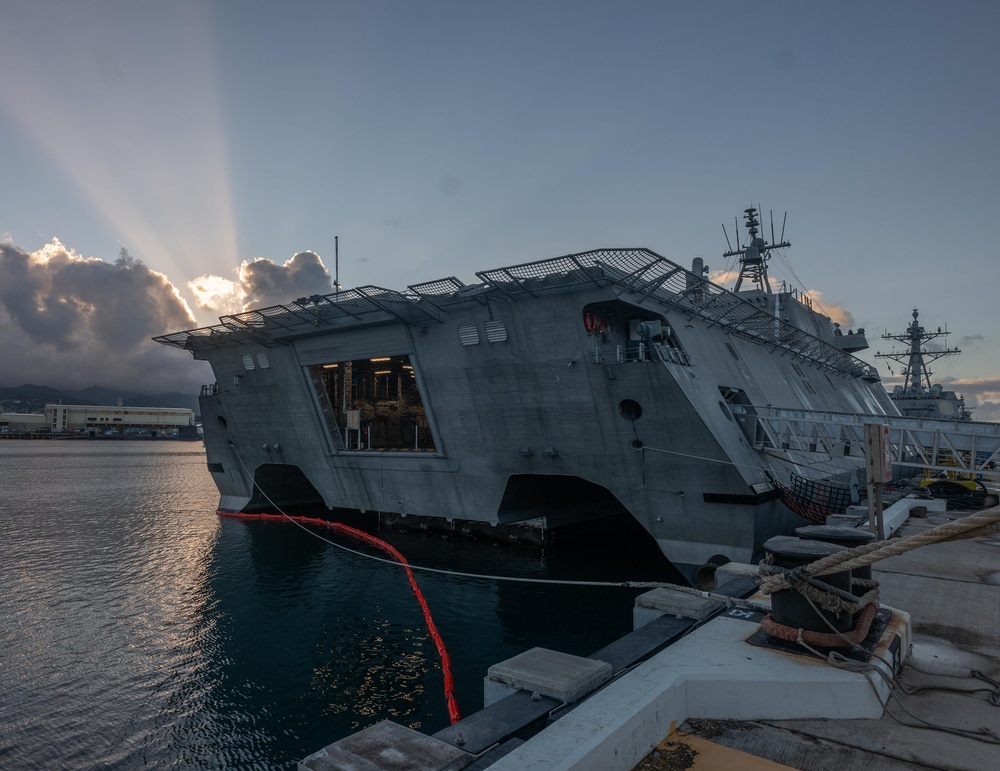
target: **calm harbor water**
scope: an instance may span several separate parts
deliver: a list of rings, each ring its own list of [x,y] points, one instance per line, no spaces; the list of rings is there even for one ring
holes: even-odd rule
[[[214,514],[217,498],[200,443],[87,441],[1,441],[0,458],[0,768],[293,768],[296,760],[353,731],[387,718],[432,733],[448,724],[439,660],[402,570],[347,553],[292,524],[221,519]],[[459,705],[465,715],[482,707],[482,679],[490,665],[537,645],[585,655],[630,630],[634,590],[520,584],[417,573],[417,577],[451,656]],[[599,548],[566,547],[544,554],[538,548],[380,532],[414,564],[491,574],[609,580],[669,578],[668,568],[650,543],[602,538]],[[324,532],[323,536],[357,549],[370,550]]]

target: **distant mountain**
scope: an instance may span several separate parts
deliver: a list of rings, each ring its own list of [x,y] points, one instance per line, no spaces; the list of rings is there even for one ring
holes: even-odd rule
[[[16,387],[0,387],[0,401],[17,400],[35,402],[57,403],[61,401],[65,403],[71,403],[74,399],[86,397],[70,396],[70,392],[32,384],[26,384]],[[96,404],[95,402],[83,400],[75,403],[90,405]]]
[[[124,406],[143,407],[167,407],[188,408],[199,413],[198,396],[173,392],[150,395],[111,389],[96,385],[79,391],[61,390],[39,385],[26,384],[18,387],[0,387],[0,402],[9,402],[15,400],[31,403],[37,409],[43,409],[46,403],[58,403],[84,405],[115,406],[120,398]]]
[[[176,392],[167,392],[153,395],[133,394],[124,400],[124,404],[128,406],[145,407],[159,407],[188,408],[193,410],[197,415],[200,411],[198,396]]]
[[[120,397],[126,404],[126,399],[133,394],[131,391],[118,391],[100,386],[95,385],[75,392],[67,392],[77,398],[87,399],[89,403],[100,405],[115,405]]]

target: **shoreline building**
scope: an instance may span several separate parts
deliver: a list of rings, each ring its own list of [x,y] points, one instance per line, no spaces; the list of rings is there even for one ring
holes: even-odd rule
[[[145,407],[47,404],[44,414],[6,413],[0,414],[0,433],[67,434],[97,436],[135,436],[197,438],[194,411],[188,408]]]

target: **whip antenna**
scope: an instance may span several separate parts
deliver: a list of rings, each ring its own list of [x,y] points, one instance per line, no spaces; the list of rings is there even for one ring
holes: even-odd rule
[[[733,251],[732,248],[728,234],[725,227],[725,226],[724,222],[722,225],[727,244],[728,249],[730,252]]]

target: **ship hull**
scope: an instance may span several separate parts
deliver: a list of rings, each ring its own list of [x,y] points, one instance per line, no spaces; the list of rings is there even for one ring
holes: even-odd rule
[[[525,526],[567,527],[626,513],[637,520],[674,564],[691,566],[718,559],[757,559],[761,542],[802,522],[779,501],[779,487],[792,474],[843,479],[861,464],[857,457],[794,458],[787,453],[764,453],[754,446],[746,418],[756,404],[879,414],[894,413],[881,385],[859,366],[832,365],[775,344],[682,306],[665,292],[643,294],[620,282],[581,280],[549,293],[513,293],[486,287],[473,300],[435,303],[435,314],[418,322],[382,313],[375,323],[328,324],[290,334],[272,333],[185,347],[212,365],[218,383],[203,390],[201,405],[209,467],[221,494],[219,509],[226,512],[282,510],[290,506],[383,513],[473,524],[478,532],[500,527],[499,533]],[[778,344],[789,337],[791,326],[774,318]]]

